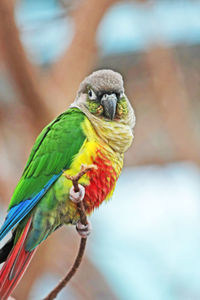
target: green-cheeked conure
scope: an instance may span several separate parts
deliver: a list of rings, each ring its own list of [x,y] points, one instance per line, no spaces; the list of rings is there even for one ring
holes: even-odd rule
[[[82,236],[87,236],[89,231],[88,225],[83,231],[82,225],[80,230],[80,217],[77,207],[76,200],[82,200],[88,215],[105,200],[110,199],[123,165],[124,152],[130,147],[133,139],[133,128],[135,124],[135,117],[134,112],[124,92],[122,75],[111,70],[99,70],[86,77],[80,85],[75,100],[68,109],[43,129],[36,140],[29,157],[21,178],[16,187],[10,202],[6,219],[0,230],[0,240],[4,238],[7,233],[12,230],[12,237],[3,247],[0,251],[0,263],[5,262],[0,272],[0,299],[5,300],[10,295],[29,263],[38,245],[47,238],[50,234],[63,225],[74,224]],[[74,175],[79,172],[82,164],[97,166],[85,174],[79,181],[80,190],[77,194],[73,188],[72,181],[66,178],[66,174]]]

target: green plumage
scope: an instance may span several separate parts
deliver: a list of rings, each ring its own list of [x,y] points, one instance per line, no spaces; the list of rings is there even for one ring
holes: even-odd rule
[[[43,130],[38,137],[33,147],[28,161],[21,178],[15,190],[9,205],[9,209],[13,206],[24,200],[29,199],[36,195],[55,174],[59,174],[63,170],[69,168],[74,156],[78,153],[86,137],[83,132],[81,126],[85,116],[79,109],[73,108],[63,113],[47,126]]]

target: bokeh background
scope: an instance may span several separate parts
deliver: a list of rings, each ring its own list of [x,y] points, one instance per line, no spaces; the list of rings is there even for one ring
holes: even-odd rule
[[[200,121],[200,0],[123,1],[109,0],[96,1],[92,0],[0,0],[0,223],[2,224],[6,213],[6,209],[14,188],[19,179],[35,138],[44,125],[68,107],[73,100],[80,81],[93,70],[104,68],[111,68],[122,73],[125,83],[126,92],[135,109],[137,121],[133,146],[126,154],[125,165],[112,200],[96,211],[92,217],[93,231],[88,243],[85,258],[78,272],[58,298],[74,300],[90,299],[123,300],[200,300]],[[74,259],[79,243],[79,239],[74,228],[63,228],[54,234],[40,246],[28,270],[13,294],[17,300],[34,300],[43,298],[67,271]]]

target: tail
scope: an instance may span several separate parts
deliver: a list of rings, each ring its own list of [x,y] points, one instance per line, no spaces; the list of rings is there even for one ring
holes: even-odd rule
[[[0,299],[2,300],[6,300],[9,296],[15,287],[25,271],[35,251],[35,248],[32,252],[27,252],[25,249],[25,243],[27,235],[28,234],[31,222],[31,218],[30,218],[25,227],[19,239],[16,244],[13,248],[5,263],[0,271]]]

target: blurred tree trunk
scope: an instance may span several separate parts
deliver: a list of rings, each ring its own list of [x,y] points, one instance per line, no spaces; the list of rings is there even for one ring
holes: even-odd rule
[[[14,6],[12,1],[2,0],[0,2],[0,40],[2,41],[1,46],[6,64],[9,70],[19,92],[20,93],[22,102],[29,108],[33,115],[33,120],[34,126],[37,130],[44,126],[49,117],[47,109],[44,104],[43,98],[39,89],[38,90],[39,80],[38,76],[36,69],[31,65],[26,56],[26,54],[20,40],[18,30],[15,23],[14,18]]]
[[[58,103],[56,110],[62,110],[73,101],[80,83],[83,79],[93,68],[96,62],[97,55],[96,34],[100,21],[105,13],[111,5],[117,2],[117,0],[102,0],[100,1],[87,0],[83,1],[80,1],[80,5],[74,12],[72,16],[74,21],[74,27],[75,33],[71,45],[67,51],[53,67],[46,82],[48,88],[53,85],[49,83],[52,81],[57,85],[57,89],[63,94],[62,100],[63,98],[64,103]],[[55,104],[53,103],[54,108],[55,110]]]
[[[150,75],[152,89],[163,119],[164,124],[173,143],[176,152],[176,156],[181,160],[189,159],[193,161],[200,162],[199,150],[193,134],[190,111],[189,108],[189,101],[181,73],[179,67],[177,59],[175,61],[173,54],[173,50],[168,48],[160,47],[153,48],[146,53],[146,60]]]

